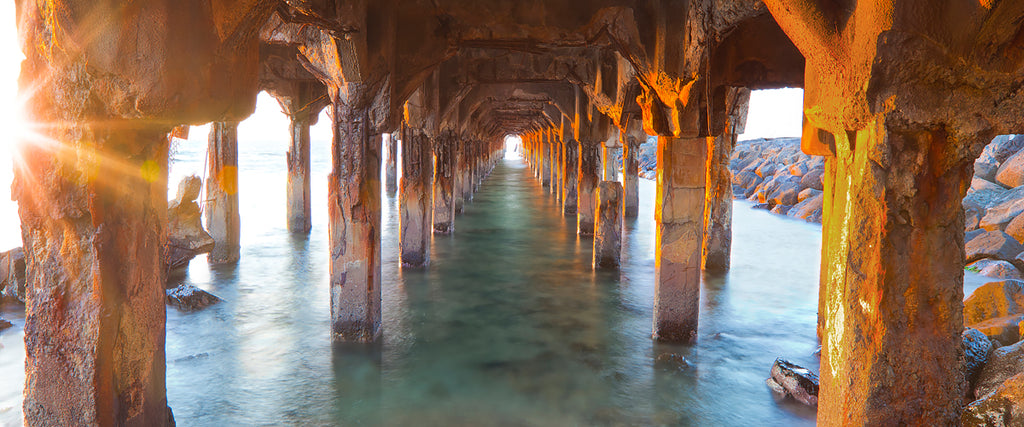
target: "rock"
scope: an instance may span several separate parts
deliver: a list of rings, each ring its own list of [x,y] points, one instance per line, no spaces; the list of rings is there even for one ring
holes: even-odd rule
[[[757,203],[752,206],[752,209],[761,209],[768,210],[773,209],[771,205],[767,203]]]
[[[765,162],[756,167],[755,173],[759,176],[763,178],[767,176],[773,176],[776,169],[776,165],[771,162]]]
[[[167,228],[168,238],[165,247],[165,263],[168,271],[186,267],[192,258],[200,254],[210,252],[214,245],[214,240],[202,227],[199,208],[195,201],[199,194],[201,183],[200,178],[194,175],[184,178],[179,184],[177,197],[168,204],[168,223]]]
[[[987,362],[977,378],[977,383],[974,389],[974,394],[975,398],[981,398],[996,390],[1001,384],[1011,377],[1024,373],[1024,342],[1018,342],[1016,344],[999,348],[992,351]]]
[[[807,165],[803,163],[794,163],[796,164],[789,165],[787,169],[790,175],[801,177],[808,171]]]
[[[775,361],[771,369],[771,379],[783,389],[787,395],[806,405],[813,406],[817,406],[817,397],[819,384],[817,375],[806,369],[778,357]],[[774,391],[777,388],[769,385]]]
[[[734,175],[732,180],[734,184],[738,185],[743,188],[755,187],[764,181],[764,179],[753,172],[749,171],[740,171]]]
[[[962,345],[964,352],[964,370],[966,379],[969,381],[969,393],[973,388],[993,349],[993,345],[987,336],[982,332],[972,328],[966,328],[962,334]]]
[[[979,177],[976,176],[972,178],[971,185],[968,191],[975,191],[998,190],[1006,190],[1002,186]]]
[[[984,396],[968,405],[962,416],[961,426],[1017,426],[1024,425],[1024,373],[1020,373],[1004,381],[990,394]]]
[[[6,320],[7,319],[0,318],[0,331],[6,330],[14,325],[11,322]]]
[[[804,200],[794,206],[788,211],[787,215],[791,217],[803,219],[810,222],[815,214],[820,218],[820,214],[823,204],[824,194],[818,194],[813,197]]]
[[[792,207],[792,205],[782,205],[780,204],[771,209],[771,213],[782,215],[786,215]]]
[[[989,144],[987,144],[976,162],[984,162],[999,165],[1015,154],[1024,149],[1024,136],[1008,134],[996,136]]]
[[[988,230],[1003,230],[1009,222],[1017,216],[1024,212],[1024,199],[1011,199],[990,208],[986,211],[979,223],[979,227]]]
[[[970,241],[976,237],[986,232],[986,230],[978,229],[974,230],[973,230],[965,232],[965,242],[969,242]]]
[[[798,197],[800,190],[799,183],[791,181],[785,181],[770,195],[769,201],[777,205],[784,205],[791,206],[796,204],[799,202]]]
[[[999,166],[996,174],[995,181],[1007,187],[1012,188],[1024,185],[1024,152],[1018,151]]]
[[[655,366],[662,367],[669,367],[681,369],[686,369],[692,366],[690,362],[683,356],[675,353],[661,353],[655,359]]]
[[[969,325],[1000,317],[1022,314],[1021,309],[1024,305],[1024,281],[1018,280],[1003,280],[995,282],[986,283],[977,289],[968,297],[964,301],[964,322]]]
[[[978,229],[980,224],[980,221],[982,217],[982,213],[975,208],[965,209],[965,231],[972,231]]]
[[[984,232],[968,241],[965,246],[966,258],[966,262],[972,262],[982,258],[993,258],[1012,262],[1019,253],[1024,252],[1024,247],[1016,239],[1001,231],[996,230]]]
[[[802,188],[812,188],[823,192],[823,183],[822,179],[824,174],[823,168],[817,168],[809,171],[801,177],[800,184]]]
[[[990,338],[990,341],[994,341],[1001,346],[1014,344],[1021,340],[1021,336],[1020,331],[1022,323],[1024,323],[1024,315],[1010,315],[986,320],[978,323],[972,324],[971,327],[978,330]]]
[[[804,188],[798,195],[798,201],[802,202],[807,199],[824,193],[822,191],[811,188]]]
[[[0,296],[23,303],[25,302],[26,294],[26,267],[24,253],[22,247],[17,247],[6,252],[0,253],[0,292]]]
[[[1005,232],[1019,242],[1024,241],[1024,214],[1018,215],[1005,226],[1004,232]]]
[[[209,293],[190,284],[181,284],[175,288],[166,290],[166,298],[167,304],[174,306],[183,311],[194,311],[202,309],[221,301],[221,299]]]
[[[984,276],[997,278],[1010,279],[1024,279],[1019,269],[1011,263],[1007,261],[995,260],[979,270],[979,274]]]
[[[998,165],[993,163],[981,162],[979,158],[979,161],[976,161],[974,165],[974,176],[989,181],[994,181],[998,170]]]

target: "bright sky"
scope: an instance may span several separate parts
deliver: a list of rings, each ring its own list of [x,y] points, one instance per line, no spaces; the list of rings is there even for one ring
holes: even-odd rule
[[[16,203],[10,201],[9,190],[13,174],[12,153],[16,132],[20,127],[17,97],[17,80],[23,55],[17,41],[15,5],[12,1],[0,2],[0,59],[0,117],[0,129],[6,137],[0,147],[0,251],[22,245],[18,225]],[[782,89],[776,90],[756,91],[752,93],[745,133],[739,139],[749,139],[763,137],[800,136],[801,128],[802,89]],[[288,137],[288,121],[274,99],[263,92],[258,99],[256,113],[239,125],[239,140],[244,141],[249,138],[265,138],[269,135],[279,135],[283,140]],[[311,129],[312,138],[320,140],[331,138],[330,126],[323,126],[328,121],[322,113],[320,125]],[[204,140],[208,134],[208,126],[193,127],[189,140]]]

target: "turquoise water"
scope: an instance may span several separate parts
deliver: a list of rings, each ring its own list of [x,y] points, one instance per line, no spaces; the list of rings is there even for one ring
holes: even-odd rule
[[[704,278],[699,342],[693,347],[656,344],[650,339],[654,280],[654,183],[642,179],[640,218],[627,221],[621,271],[595,273],[591,268],[591,240],[576,237],[574,219],[561,216],[554,202],[519,159],[502,160],[456,222],[456,233],[433,238],[430,266],[422,269],[402,269],[398,263],[396,199],[383,197],[383,340],[377,345],[332,345],[329,336],[326,206],[327,143],[314,140],[313,231],[308,238],[289,235],[284,224],[284,143],[241,143],[242,261],[236,266],[210,268],[202,257],[194,260],[184,279],[226,300],[204,311],[186,314],[167,309],[167,396],[179,426],[287,424],[322,425],[813,425],[813,414],[793,404],[777,404],[763,384],[774,358],[782,356],[817,371],[815,330],[820,232],[817,226],[750,209],[746,202],[736,202],[732,271],[725,276]],[[19,423],[23,372],[22,321],[12,309],[3,310],[18,326],[0,334],[0,423]],[[204,143],[187,143],[178,148],[171,181],[203,167]],[[656,356],[666,352],[682,354],[691,364],[687,367],[655,365]]]

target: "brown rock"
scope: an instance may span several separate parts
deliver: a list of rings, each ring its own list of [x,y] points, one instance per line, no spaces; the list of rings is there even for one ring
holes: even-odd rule
[[[14,325],[11,322],[6,320],[7,319],[0,318],[0,331],[6,330]]]
[[[1001,347],[993,351],[990,356],[988,361],[980,373],[977,380],[977,384],[974,389],[974,394],[976,398],[981,398],[996,390],[1003,382],[1012,377],[1024,373],[1024,342],[1019,342],[1013,345]]]
[[[973,402],[966,408],[962,417],[961,426],[977,426],[981,427],[996,426],[1020,426],[1024,420],[1024,372],[1009,378],[989,394]]]
[[[1000,203],[988,209],[985,213],[980,221],[979,226],[986,230],[1003,230],[1009,222],[1024,211],[1024,198],[1013,198]],[[988,193],[992,191],[980,191],[976,193]]]
[[[1009,261],[1013,261],[1017,255],[1024,251],[1024,247],[1015,239],[1003,232],[998,230],[984,232],[967,242],[965,246],[966,258],[966,262],[972,262],[982,258],[991,258]]]
[[[1024,214],[1018,215],[1006,225],[1004,232],[1011,236],[1019,242],[1024,241]]]
[[[192,258],[203,253],[209,253],[213,248],[215,243],[213,238],[202,228],[200,209],[195,201],[199,194],[201,186],[201,179],[195,175],[183,178],[179,185],[176,198],[168,203],[168,210],[167,241],[165,245],[164,258],[167,271],[186,267]]]
[[[24,253],[21,247],[17,247],[6,252],[0,253],[0,299],[5,298],[18,301],[24,303],[26,296],[26,266]]]
[[[183,311],[194,311],[202,309],[221,301],[221,299],[205,291],[190,284],[181,284],[175,288],[166,290],[166,298],[167,304],[174,306]]]
[[[995,183],[976,176],[972,178],[971,185],[969,191],[1005,190],[1005,188]]]
[[[995,260],[979,270],[979,274],[984,276],[997,278],[1010,279],[1020,279],[1024,278],[1018,268],[1010,262],[1001,260]]]
[[[823,190],[823,182],[822,180],[824,172],[823,168],[817,168],[809,171],[801,177],[800,184],[802,188],[812,188],[820,191]]]
[[[976,161],[974,165],[974,176],[981,178],[988,181],[993,181],[995,177],[998,170],[998,165],[993,163],[981,162],[979,158],[979,161]]]
[[[1007,187],[1012,188],[1024,185],[1024,153],[1018,152],[1001,164],[996,174],[995,178],[997,182]]]
[[[962,345],[964,352],[964,368],[965,376],[970,385],[969,392],[973,389],[978,377],[988,360],[990,355],[994,348],[988,337],[982,332],[972,328],[966,328],[962,334]]]
[[[802,202],[803,201],[809,198],[822,194],[822,191],[811,188],[804,188],[798,195],[798,201]]]
[[[972,325],[987,320],[1001,317],[1021,314],[1021,307],[1024,307],[1024,281],[1018,280],[1005,280],[987,283],[974,291],[969,297],[964,300],[964,324]]]
[[[970,325],[970,327],[975,328],[987,336],[992,340],[997,342],[1001,345],[1011,345],[1021,340],[1020,329],[1020,324],[1024,319],[1024,315],[1012,315],[990,319]]]
[[[817,375],[807,369],[791,363],[783,359],[776,359],[771,369],[771,379],[785,390],[787,395],[806,405],[813,406],[817,406],[818,398],[819,379]],[[778,389],[769,383],[770,388],[775,392]]]

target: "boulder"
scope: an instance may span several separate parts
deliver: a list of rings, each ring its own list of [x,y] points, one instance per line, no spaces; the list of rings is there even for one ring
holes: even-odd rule
[[[964,368],[965,376],[970,385],[969,392],[973,389],[982,370],[986,364],[993,349],[993,345],[987,336],[982,332],[972,328],[966,328],[962,334],[962,342],[964,362]]]
[[[766,382],[777,398],[791,397],[807,406],[817,406],[817,398],[819,383],[817,375],[806,369],[778,357],[771,368],[771,376]]]
[[[821,191],[823,190],[823,182],[824,168],[816,168],[810,170],[801,177],[800,184],[802,188],[812,188]]]
[[[974,230],[979,229],[980,221],[982,217],[982,213],[978,211],[978,209],[973,207],[969,209],[965,209],[965,231],[970,231]]]
[[[988,181],[994,181],[998,170],[998,165],[993,163],[983,162],[979,161],[974,162],[974,176],[981,178]]]
[[[816,213],[820,221],[821,210],[823,206],[824,195],[820,193],[819,194],[801,201],[790,209],[787,215],[791,217],[803,219],[810,222]]]
[[[988,230],[1001,230],[1005,228],[1009,222],[1017,216],[1024,212],[1024,198],[1008,200],[998,204],[988,209],[982,218],[979,223],[979,227]]]
[[[166,290],[166,301],[168,305],[172,305],[183,311],[194,311],[202,309],[221,301],[221,299],[209,293],[190,284],[182,284],[174,288]]]
[[[1008,279],[1024,279],[1019,269],[1010,262],[1001,260],[995,260],[978,271],[979,274],[988,277]]]
[[[24,253],[21,246],[2,253],[0,253],[0,297],[25,303],[26,295],[26,266]]]
[[[1020,332],[1021,326],[1024,322],[1024,315],[1011,315],[990,319],[970,325],[987,336],[993,341],[997,343],[1001,346],[1015,344],[1021,340],[1021,336]]]
[[[751,187],[755,187],[760,184],[765,180],[754,172],[748,171],[741,171],[733,176],[732,182],[737,185],[745,189]]]
[[[1016,239],[1001,231],[995,230],[981,233],[966,243],[965,248],[967,262],[972,262],[982,258],[993,258],[1013,262],[1016,256],[1024,251],[1024,247]]]
[[[167,232],[168,236],[165,248],[164,261],[168,271],[186,267],[192,258],[200,254],[210,252],[214,245],[214,240],[202,227],[199,208],[195,201],[199,194],[202,179],[194,175],[184,178],[179,184],[177,197],[168,204],[168,219]]]
[[[1024,149],[1024,136],[1009,134],[996,136],[989,144],[987,144],[978,159],[978,161],[998,164],[1002,163],[1015,154]]]
[[[810,188],[804,188],[798,195],[798,201],[802,202],[807,199],[824,193],[821,191],[816,189]]]
[[[1012,188],[1024,185],[1024,151],[1019,151],[1011,156],[1002,163],[999,167],[996,174],[995,181],[1009,188]]]
[[[804,175],[808,170],[808,166],[804,163],[795,163],[788,166],[788,171],[790,175],[797,176],[799,177]]]
[[[792,180],[788,180],[781,183],[770,195],[769,201],[773,204],[791,206],[796,204],[799,202],[798,197],[800,190],[799,183]]]
[[[1020,214],[1015,217],[1007,224],[1004,230],[1007,234],[1014,238],[1019,242],[1024,241],[1024,214]]]
[[[7,319],[0,318],[0,331],[6,330],[14,325],[11,322],[6,320]]]
[[[792,207],[792,205],[776,205],[775,207],[771,209],[772,213],[781,215],[785,215],[789,212]]]
[[[1018,280],[1004,280],[984,284],[964,300],[964,323],[970,325],[992,319],[1008,316],[1022,314],[1021,310],[1024,305],[1024,281]]]
[[[1024,342],[1019,342],[1013,345],[1001,347],[993,350],[989,357],[987,362],[980,372],[974,390],[974,394],[975,398],[981,398],[996,390],[1000,385],[1008,379],[1019,374],[1024,373]]]
[[[989,394],[969,404],[962,415],[961,426],[976,426],[980,427],[995,426],[1017,426],[1024,425],[1024,373],[1018,373],[1005,381]]]
[[[1006,190],[1000,185],[995,183],[976,176],[972,178],[971,185],[969,188],[969,191],[975,191],[998,190]]]
[[[771,205],[767,203],[759,203],[752,205],[751,209],[759,209],[768,210],[772,209],[772,205]]]
[[[755,173],[759,176],[763,178],[765,177],[774,175],[775,171],[777,167],[775,163],[766,161],[757,167]]]
[[[973,230],[965,232],[965,242],[969,242],[970,241],[976,237],[986,232],[986,230],[978,229],[974,230]]]

